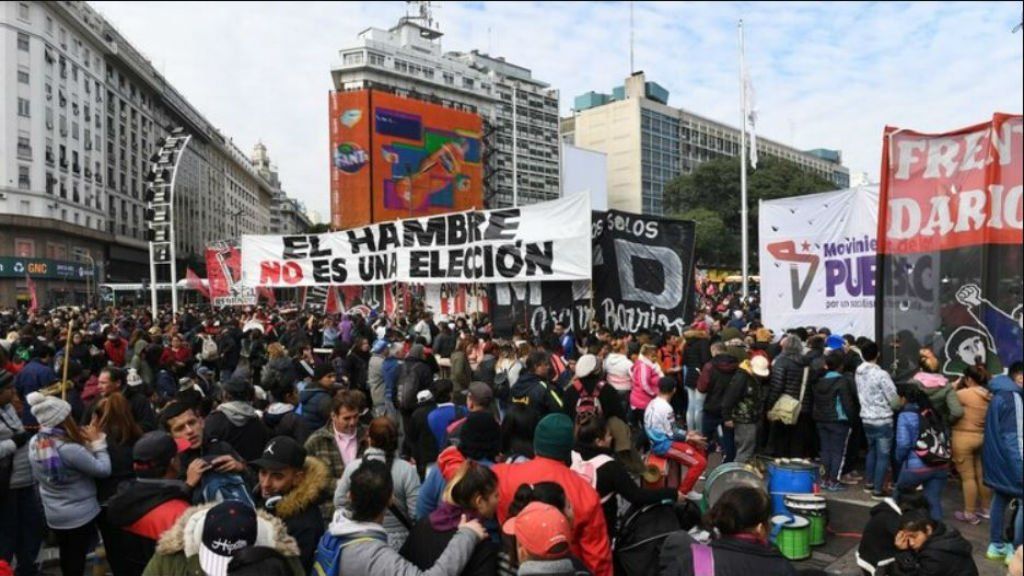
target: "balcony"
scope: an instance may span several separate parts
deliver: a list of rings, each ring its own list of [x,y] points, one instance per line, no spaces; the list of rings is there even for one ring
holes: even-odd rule
[[[18,145],[17,148],[17,156],[21,159],[31,160],[32,156],[32,149],[30,146]]]

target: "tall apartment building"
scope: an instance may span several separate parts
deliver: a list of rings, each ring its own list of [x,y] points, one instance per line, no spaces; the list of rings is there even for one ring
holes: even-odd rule
[[[515,141],[517,151],[518,201],[525,204],[557,198],[559,191],[558,122],[558,92],[546,83],[533,78],[531,70],[476,51],[443,53],[440,41],[442,33],[434,27],[427,14],[417,17],[404,17],[391,29],[368,28],[360,33],[355,45],[340,50],[340,63],[331,70],[334,87],[338,91],[372,88],[480,114],[493,132],[484,139],[492,147],[493,157],[485,174],[485,195],[489,207],[510,206],[513,199],[512,138],[513,122],[512,98],[516,95],[515,123],[517,130]]]
[[[184,261],[200,259],[206,244],[231,232],[263,233],[269,228],[271,190],[243,152],[206,120],[114,27],[84,1],[37,2],[15,1],[0,3],[0,112],[4,120],[0,128],[0,306],[27,299],[24,274],[13,270],[35,261],[36,283],[43,305],[80,301],[85,294],[84,263],[96,263],[96,281],[138,282],[149,277],[145,216],[144,179],[158,140],[180,125],[193,137],[181,161],[175,187],[177,256]]]
[[[254,147],[251,160],[258,173],[270,184],[272,193],[268,234],[283,235],[304,233],[310,228],[311,222],[305,212],[305,206],[296,199],[290,198],[282,188],[276,165],[272,164],[267,148],[262,142],[258,142]]]
[[[561,130],[563,139],[577,146],[607,153],[608,200],[610,208],[655,215],[663,214],[664,186],[677,176],[691,172],[702,163],[715,158],[739,155],[740,130],[726,124],[668,105],[669,92],[655,82],[648,82],[642,72],[637,72],[609,94],[590,92],[576,98],[573,117],[562,119]],[[835,183],[837,188],[849,188],[849,169],[842,165],[840,151],[821,149],[803,151],[757,135],[758,155],[782,158]]]

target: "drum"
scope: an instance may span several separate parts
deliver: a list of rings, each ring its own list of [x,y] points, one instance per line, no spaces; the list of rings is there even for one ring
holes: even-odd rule
[[[770,494],[772,498],[772,510],[774,514],[788,514],[784,500],[786,494],[810,494],[815,492],[818,473],[818,467],[805,460],[778,459],[769,465],[769,480],[768,485]]]
[[[706,508],[712,507],[723,493],[732,488],[742,486],[754,487],[764,489],[764,480],[760,473],[750,465],[738,463],[727,463],[716,467],[707,477],[704,487],[703,493],[706,503]]]
[[[785,506],[791,513],[807,518],[810,524],[810,546],[816,546],[825,545],[827,518],[827,505],[824,497],[810,494],[789,494],[784,497]]]
[[[799,516],[790,517],[778,514],[771,519],[777,533],[775,539],[775,543],[783,556],[790,560],[802,560],[811,557],[810,542],[810,523],[806,518]]]
[[[651,453],[644,459],[645,469],[642,476],[644,487],[649,489],[672,488],[677,488],[681,477],[680,465],[670,459]]]

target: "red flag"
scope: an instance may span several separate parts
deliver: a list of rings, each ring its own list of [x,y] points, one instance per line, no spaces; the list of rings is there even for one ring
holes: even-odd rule
[[[210,299],[210,290],[203,284],[202,280],[191,268],[187,268],[186,273],[186,284],[188,288],[195,290],[199,292],[208,299]]]
[[[336,286],[328,286],[325,309],[325,314],[336,314],[339,310],[339,301]]]
[[[267,287],[257,287],[257,293],[258,297],[262,297],[267,301],[268,305],[272,307],[276,307],[276,297],[274,293],[273,288]]]
[[[25,277],[26,279],[26,284],[30,297],[30,306],[28,311],[31,315],[38,311],[38,301],[35,283],[34,282],[26,271]]]

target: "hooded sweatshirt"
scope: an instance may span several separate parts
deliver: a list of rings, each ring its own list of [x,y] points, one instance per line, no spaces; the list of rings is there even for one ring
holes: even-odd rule
[[[410,521],[414,518],[421,490],[419,477],[415,467],[408,462],[397,457],[392,460],[390,472],[392,477],[393,491],[396,508]],[[386,461],[386,453],[382,450],[372,446],[367,448],[362,457],[351,462],[345,469],[335,488],[333,499],[336,510],[343,510],[348,504],[351,476],[365,460]],[[396,550],[400,549],[408,536],[408,531],[402,523],[389,509],[385,514],[383,524],[389,545]]]
[[[703,369],[697,384],[698,391],[707,394],[704,407],[704,411],[716,416],[723,416],[723,401],[728,394],[731,381],[740,365],[738,359],[730,354],[721,354],[714,357],[710,363]]]
[[[941,521],[918,553],[911,550],[902,551],[897,554],[889,573],[896,576],[978,576],[978,570],[972,558],[972,546],[956,529],[948,527]]]
[[[458,529],[449,541],[444,550],[430,569],[423,570],[407,560],[387,544],[386,532],[381,524],[352,521],[346,513],[336,515],[328,530],[331,535],[340,538],[344,547],[340,560],[340,573],[364,576],[458,576],[466,566],[478,542],[476,534],[468,528]]]
[[[270,431],[271,438],[284,435],[291,437],[301,444],[304,444],[310,433],[307,422],[300,415],[295,412],[295,406],[287,403],[276,402],[267,407],[263,415],[263,421]]]
[[[422,570],[429,569],[435,562],[457,532],[463,514],[468,519],[483,520],[472,510],[467,510],[453,504],[442,502],[440,506],[426,518],[421,518],[416,524],[401,550],[403,556]],[[498,547],[490,538],[476,545],[468,563],[461,573],[462,576],[493,576],[497,570]]]
[[[261,455],[264,447],[270,438],[270,432],[260,419],[252,405],[241,401],[231,401],[220,405],[216,410],[207,417],[205,424],[204,434],[206,441],[216,440],[228,442],[245,461],[257,460]]]
[[[897,391],[891,377],[880,367],[875,363],[864,362],[857,368],[855,377],[858,397],[861,405],[861,419],[865,425],[876,426],[893,425],[893,407],[898,397]]]

